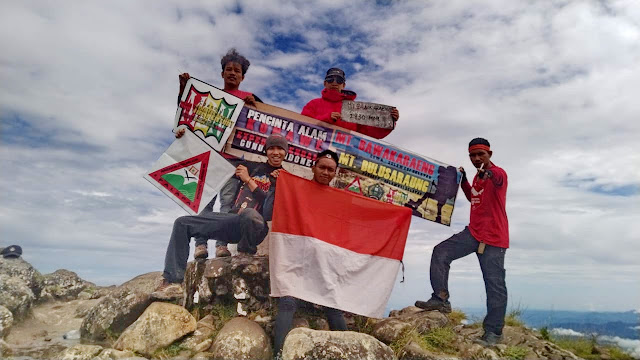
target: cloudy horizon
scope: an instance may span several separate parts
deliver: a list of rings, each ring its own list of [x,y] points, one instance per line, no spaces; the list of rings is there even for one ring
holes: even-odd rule
[[[640,208],[640,101],[634,100],[640,91],[640,4],[635,1],[435,1],[421,2],[359,1],[282,2],[264,1],[176,2],[4,2],[0,14],[0,81],[0,245],[21,244],[25,258],[44,274],[63,267],[101,285],[121,283],[142,273],[161,270],[173,220],[185,212],[141,177],[171,142],[179,73],[184,72],[220,87],[220,57],[234,46],[252,62],[241,89],[255,93],[266,103],[299,112],[308,100],[318,97],[327,68],[338,66],[347,72],[347,88],[358,92],[358,99],[397,106],[401,114],[397,127],[384,141],[448,164],[472,168],[465,151],[469,140],[480,135],[492,142],[493,161],[508,172],[507,210],[510,226],[510,246],[506,258],[509,306],[523,305],[530,309],[625,311],[639,308]],[[405,282],[396,285],[389,305],[398,309],[430,296],[429,263],[432,248],[468,224],[469,204],[459,191],[450,228],[414,217],[405,251]],[[477,261],[473,255],[452,263],[450,282],[453,307],[484,307],[484,286]]]

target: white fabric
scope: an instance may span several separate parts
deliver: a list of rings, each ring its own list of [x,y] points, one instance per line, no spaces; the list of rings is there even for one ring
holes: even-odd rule
[[[400,267],[400,261],[383,257],[361,254],[325,242],[312,237],[301,236],[274,232],[270,232],[269,254],[271,297],[291,296],[317,304],[379,319],[384,316],[384,312]]]

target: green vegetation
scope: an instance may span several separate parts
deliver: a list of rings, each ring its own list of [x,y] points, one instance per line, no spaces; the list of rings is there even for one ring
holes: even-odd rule
[[[517,327],[525,327],[524,323],[521,319],[521,314],[522,316],[523,311],[519,305],[517,307],[513,309],[508,312],[505,318],[505,325]]]
[[[542,336],[543,340],[550,341],[551,339],[550,333],[547,327],[546,326],[540,329],[540,335]]]
[[[390,347],[393,351],[396,357],[400,358],[402,355],[402,351],[407,344],[411,341],[418,338],[420,335],[414,328],[410,328],[403,331],[394,341],[389,344]]]
[[[504,356],[509,359],[516,360],[523,360],[525,357],[528,351],[528,349],[524,347],[514,346],[508,346],[504,352],[503,353]]]
[[[466,320],[467,318],[466,314],[460,310],[454,309],[449,315],[448,313],[448,317],[451,323],[455,324],[459,324],[462,320]]]
[[[180,344],[175,343],[170,345],[165,348],[157,350],[154,354],[154,358],[157,358],[162,360],[175,358],[177,355],[183,351],[188,350],[180,345]]]
[[[631,360],[634,358],[615,345],[597,345],[596,336],[591,336],[590,338],[572,337],[554,337],[550,340],[560,347],[571,352],[580,357],[587,360],[599,360],[603,358],[601,354],[605,353],[609,355],[607,358],[613,360]]]
[[[215,304],[212,309],[210,313],[215,319],[214,323],[215,331],[212,333],[211,338],[214,339],[225,324],[230,320],[236,316],[236,310],[234,306],[230,304]]]
[[[453,354],[457,352],[456,348],[452,346],[456,337],[455,333],[451,327],[445,327],[441,328],[434,328],[423,334],[421,334],[414,328],[407,329],[395,340],[389,345],[398,358],[402,356],[402,351],[406,345],[412,341],[416,343],[422,348],[428,351]]]
[[[374,325],[372,320],[369,318],[364,316],[358,315],[354,315],[354,321],[355,331],[371,335],[372,334]]]

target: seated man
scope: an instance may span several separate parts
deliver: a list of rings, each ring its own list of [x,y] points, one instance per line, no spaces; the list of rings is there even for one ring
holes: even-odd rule
[[[167,300],[176,298],[182,295],[181,284],[183,280],[189,254],[189,244],[191,237],[207,239],[212,238],[216,239],[221,238],[230,243],[237,243],[239,253],[245,255],[252,255],[256,253],[258,244],[262,242],[268,231],[267,220],[271,220],[272,206],[265,206],[265,200],[273,199],[278,175],[288,149],[288,142],[282,135],[271,135],[266,141],[265,146],[267,158],[267,163],[247,161],[237,166],[234,177],[242,183],[237,192],[234,205],[229,213],[210,212],[194,216],[183,216],[175,220],[166,255],[162,283],[151,296],[156,299]],[[206,244],[197,245],[206,247]]]
[[[355,92],[349,90],[345,90],[346,80],[344,71],[338,68],[330,68],[326,74],[321,98],[314,99],[308,102],[304,107],[301,114],[307,116],[351,130],[379,139],[383,138],[390,133],[393,129],[386,129],[343,121],[341,118],[342,100],[354,100],[357,96]],[[391,114],[394,121],[399,120],[399,112],[395,107]]]
[[[295,298],[290,296],[285,296],[278,299],[278,312],[275,325],[275,338],[274,343],[276,355],[280,353],[286,337],[292,327],[293,317],[301,300]],[[324,150],[318,156],[316,163],[312,166],[313,180],[317,183],[328,186],[332,179],[335,177],[338,165],[338,157],[336,153],[330,150]],[[328,321],[331,330],[347,331],[345,320],[342,311],[337,309],[324,307],[324,311]]]

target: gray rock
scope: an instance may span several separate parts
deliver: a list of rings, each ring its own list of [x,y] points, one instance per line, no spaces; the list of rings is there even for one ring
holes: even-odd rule
[[[44,278],[33,266],[21,258],[4,258],[0,257],[0,275],[5,275],[9,277],[20,278],[31,291],[36,298],[38,298],[40,294]]]
[[[411,341],[405,345],[401,352],[400,359],[403,360],[439,360],[440,357],[424,349],[417,343],[413,341]]]
[[[389,344],[398,338],[404,332],[412,327],[412,325],[408,323],[395,318],[387,318],[376,324],[373,329],[372,335],[379,340],[387,344]]]
[[[271,342],[262,328],[256,323],[243,317],[236,317],[227,322],[218,334],[210,350],[214,355],[213,359],[218,360],[226,360],[230,359],[245,360],[271,360],[272,355]]]
[[[60,269],[50,274],[44,275],[43,285],[39,300],[44,301],[59,300],[66,301],[76,299],[81,292],[89,288],[95,288],[95,284],[86,281],[82,279],[74,272],[63,269]]]
[[[210,352],[201,352],[197,353],[190,359],[195,360],[209,360],[214,359],[214,354]]]
[[[79,344],[64,350],[56,357],[56,360],[91,360],[100,353],[104,349],[100,346],[96,345],[83,345]]]
[[[152,356],[154,352],[171,344],[176,340],[181,338],[186,335],[195,331],[196,327],[196,321],[193,317],[184,307],[168,303],[160,302],[155,302],[150,305],[138,319],[122,333],[113,347],[118,350],[129,350],[147,356]]]
[[[408,312],[399,315],[394,318],[406,322],[414,326],[419,333],[425,333],[432,329],[439,328],[449,325],[449,320],[447,316],[443,314],[438,311],[422,311],[420,312]]]
[[[8,335],[10,331],[10,329],[13,323],[13,316],[10,310],[8,309],[4,306],[0,305],[0,339],[2,339]]]
[[[76,307],[75,312],[75,317],[78,318],[84,318],[92,309],[96,305],[95,301],[89,301],[83,300],[85,301],[81,303]]]
[[[194,352],[201,352],[205,351],[210,348],[213,342],[212,336],[216,330],[214,323],[214,319],[213,315],[208,315],[197,322],[197,323],[195,332],[182,341],[181,346]]]
[[[79,330],[72,330],[70,331],[69,331],[63,335],[63,338],[67,340],[76,340],[80,339],[80,334]]]
[[[96,357],[91,360],[113,360],[124,359],[128,360],[137,359],[147,359],[138,356],[134,353],[130,351],[121,351],[114,349],[110,348],[104,350]]]
[[[14,320],[18,320],[27,316],[30,312],[33,304],[36,298],[28,284],[21,277],[10,277],[4,274],[0,274],[0,304],[8,309],[13,315]]]
[[[283,346],[282,359],[285,360],[322,359],[375,360],[396,359],[392,349],[380,341],[369,335],[350,331],[326,331],[312,330],[304,328],[298,328],[292,330],[288,335]]]
[[[9,346],[4,340],[0,338],[0,358],[4,359],[4,358],[9,356],[12,355],[12,351]]]
[[[113,341],[130,325],[137,319],[152,302],[150,295],[162,280],[161,272],[153,272],[141,275],[125,283],[113,290],[107,295],[101,299],[99,303],[93,307],[85,317],[80,328],[81,336],[82,340],[95,341]]]

